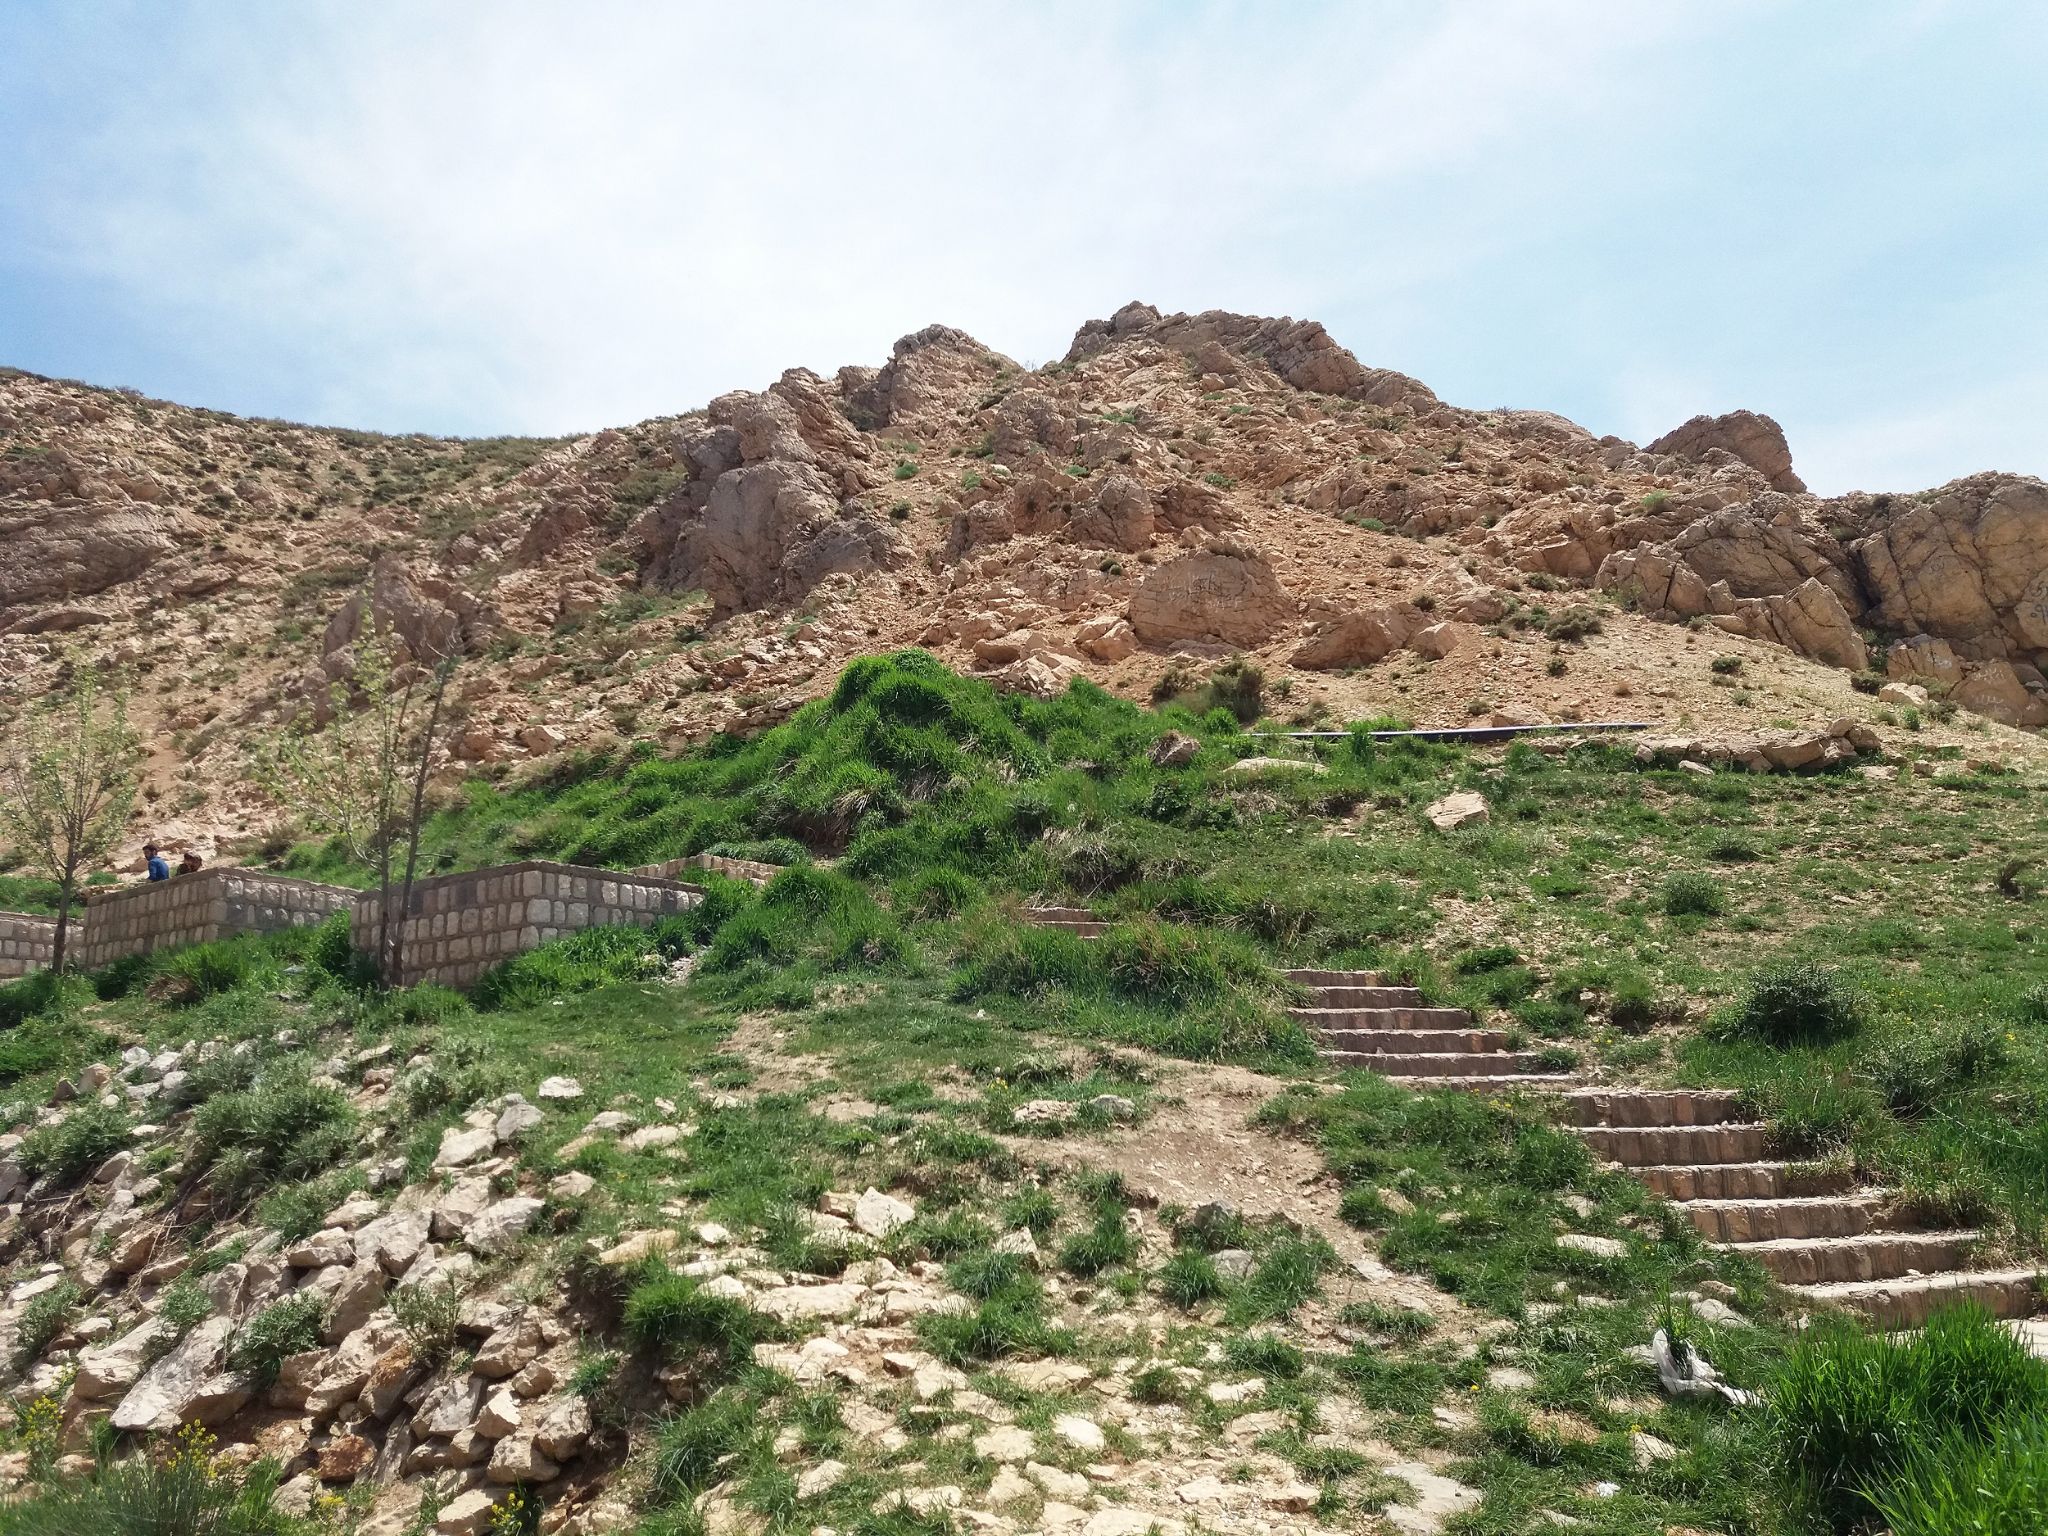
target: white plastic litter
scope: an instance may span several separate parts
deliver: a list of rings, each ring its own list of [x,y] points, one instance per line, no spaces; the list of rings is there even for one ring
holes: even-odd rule
[[[1718,1396],[1736,1406],[1746,1406],[1757,1401],[1757,1395],[1724,1382],[1696,1346],[1689,1344],[1676,1350],[1664,1330],[1659,1327],[1651,1342],[1651,1355],[1663,1392],[1674,1398],[1701,1399]]]

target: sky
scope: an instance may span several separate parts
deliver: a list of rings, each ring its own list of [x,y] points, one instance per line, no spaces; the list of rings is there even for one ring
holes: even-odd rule
[[[1061,357],[1076,327],[1127,302],[1316,318],[1366,363],[1410,372],[1457,405],[1549,409],[1640,443],[1699,413],[1749,407],[1779,419],[1814,490],[1917,489],[1985,468],[2048,475],[2048,6],[2036,0],[1459,0],[1450,4],[1091,0],[692,4],[676,0],[6,0],[0,7],[0,363],[237,412],[391,431],[558,434],[674,413],[798,366],[883,362],[895,337],[942,320],[1031,365]]]

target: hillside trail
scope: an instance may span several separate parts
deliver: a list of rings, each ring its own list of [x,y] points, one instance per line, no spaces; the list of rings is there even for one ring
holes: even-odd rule
[[[1996,1261],[1983,1231],[1930,1222],[1894,1192],[1845,1170],[1819,1169],[1775,1156],[1771,1129],[1731,1090],[1602,1088],[1580,1073],[1552,1071],[1537,1053],[1512,1049],[1507,1032],[1478,1028],[1468,1009],[1430,1007],[1421,992],[1371,972],[1295,969],[1284,975],[1309,993],[1309,1003],[1288,1011],[1316,1037],[1322,1059],[1334,1066],[1373,1070],[1413,1088],[1532,1092],[1555,1096],[1566,1124],[1602,1162],[1620,1167],[1679,1208],[1712,1246],[1749,1255],[1792,1294],[1818,1308],[1843,1308],[1884,1329],[1916,1329],[1944,1305],[1973,1301],[2006,1321],[2037,1351],[2048,1345],[2048,1328],[2016,1326],[2042,1314],[2042,1278],[2038,1266]],[[1184,1171],[1171,1172],[1180,1127],[1147,1125],[1131,1156],[1186,1185],[1190,1179],[1247,1182],[1254,1192],[1292,1183],[1297,1203],[1316,1213],[1304,1192],[1320,1184],[1325,1207],[1338,1195],[1309,1148],[1297,1148],[1314,1170],[1261,1145],[1256,1157],[1275,1156],[1271,1172],[1246,1156],[1245,1131],[1200,1127],[1201,1110],[1192,1111]],[[1050,907],[1028,913],[1032,920],[1091,940],[1105,925],[1083,909]],[[1346,1256],[1358,1273],[1392,1282],[1394,1277],[1353,1238]],[[1231,1090],[1220,1068],[1215,1088],[1196,1096],[1222,1113]]]

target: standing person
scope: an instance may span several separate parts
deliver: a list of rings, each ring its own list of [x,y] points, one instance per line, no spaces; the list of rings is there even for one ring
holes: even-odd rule
[[[203,866],[203,861],[196,851],[188,849],[184,854],[175,873],[181,876],[197,873]]]
[[[146,857],[146,880],[151,883],[165,881],[171,878],[170,866],[160,853],[157,845],[151,843],[145,845],[143,850]]]

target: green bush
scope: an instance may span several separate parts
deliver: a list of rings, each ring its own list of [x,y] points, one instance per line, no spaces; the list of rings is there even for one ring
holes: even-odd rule
[[[1757,971],[1722,1026],[1725,1034],[1780,1047],[1823,1043],[1853,1034],[1863,1026],[1864,1000],[1832,970],[1811,962],[1780,960]]]
[[[261,1461],[245,1471],[216,1461],[210,1453],[211,1437],[195,1428],[180,1433],[170,1454],[140,1454],[98,1467],[82,1481],[45,1484],[36,1494],[8,1504],[0,1516],[0,1532],[7,1536],[293,1536],[299,1525],[271,1502],[279,1480],[276,1464]]]
[[[240,1326],[227,1348],[226,1366],[259,1388],[276,1382],[282,1365],[288,1357],[320,1346],[326,1300],[317,1294],[301,1292],[283,1298],[261,1309]]]
[[[1821,1322],[1798,1337],[1766,1401],[1764,1423],[1777,1470],[1797,1510],[1819,1531],[1856,1532],[1881,1518],[1886,1490],[1915,1482],[1931,1458],[1956,1469],[1955,1457],[1978,1448],[2001,1449],[2006,1431],[2048,1412],[2048,1363],[2034,1359],[2017,1339],[1979,1307],[1965,1306],[1935,1315],[1920,1334],[1891,1337],[1869,1334],[1845,1322]],[[1942,1500],[1938,1486],[1923,1490],[1928,1503]]]
[[[276,956],[260,938],[244,936],[197,944],[164,953],[154,959],[147,991],[152,999],[184,1007],[222,994],[248,988],[275,989],[282,979]]]
[[[651,1493],[656,1500],[665,1502],[699,1492],[712,1482],[720,1465],[764,1431],[757,1405],[734,1392],[722,1392],[661,1422],[656,1434]]]
[[[486,1012],[531,1007],[617,983],[659,974],[665,955],[663,939],[678,954],[684,951],[675,941],[681,936],[628,924],[585,929],[552,939],[493,968],[480,977],[470,995],[475,1007]]]
[[[310,1179],[357,1153],[355,1113],[344,1093],[311,1081],[302,1063],[288,1059],[268,1065],[250,1088],[213,1097],[194,1113],[192,1156],[194,1167],[212,1167],[218,1189],[231,1196],[245,1196],[278,1182]]]
[[[59,1122],[31,1130],[16,1153],[24,1171],[32,1178],[49,1176],[59,1183],[72,1183],[129,1142],[130,1121],[122,1111],[93,1101],[74,1109]]]
[[[1992,1444],[1954,1435],[1933,1446],[1915,1446],[1893,1477],[1870,1490],[1869,1498],[1894,1536],[2037,1536],[2048,1529],[2048,1415],[2038,1415],[2003,1428]]]
[[[1669,916],[1716,916],[1724,912],[1724,894],[1720,883],[1711,877],[1695,871],[1680,871],[1669,875],[1663,883],[1661,891],[1662,910]]]
[[[1161,1268],[1158,1274],[1161,1292],[1169,1302],[1184,1309],[1190,1309],[1224,1294],[1226,1287],[1214,1262],[1207,1254],[1191,1249],[1185,1249],[1174,1254]]]
[[[445,1282],[400,1287],[393,1295],[391,1304],[395,1320],[403,1331],[416,1359],[431,1370],[448,1359],[456,1346],[462,1298],[456,1286]]]
[[[696,1280],[655,1264],[638,1282],[627,1297],[623,1319],[627,1335],[640,1347],[658,1353],[671,1362],[691,1364],[719,1375],[747,1359],[758,1329],[758,1316],[740,1300],[705,1291]]]
[[[65,1017],[94,995],[90,984],[75,976],[44,970],[0,986],[0,1030],[14,1030],[33,1018],[54,1019]]]
[[[1993,1024],[1982,1020],[1947,1028],[1903,1034],[1888,1041],[1866,1058],[1865,1070],[1888,1107],[1900,1117],[1913,1118],[1928,1113],[1943,1096],[1984,1078],[2004,1064],[2008,1054],[2002,1032]]]
[[[16,1339],[12,1359],[14,1370],[21,1372],[38,1359],[51,1342],[63,1331],[82,1293],[78,1284],[66,1279],[51,1289],[34,1297],[23,1307],[16,1326]]]

